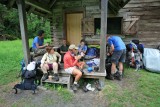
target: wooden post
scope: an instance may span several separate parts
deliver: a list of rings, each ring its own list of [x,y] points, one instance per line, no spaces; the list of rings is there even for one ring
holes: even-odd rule
[[[27,63],[28,64],[30,60],[29,47],[29,40],[27,34],[27,26],[26,17],[25,4],[24,0],[17,0],[18,11],[19,15],[20,28],[21,32],[22,44],[23,45],[24,59],[27,67]]]
[[[106,52],[106,41],[107,27],[107,18],[108,4],[108,0],[101,0],[101,30],[100,45],[100,72],[105,72],[106,70],[105,71],[105,66]]]

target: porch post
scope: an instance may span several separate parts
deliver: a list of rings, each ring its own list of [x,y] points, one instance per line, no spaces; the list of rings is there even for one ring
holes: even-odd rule
[[[101,0],[101,29],[100,44],[100,72],[105,72],[105,66],[106,52],[106,41],[107,27],[107,18],[108,4],[108,0]]]
[[[29,47],[29,41],[27,33],[27,26],[26,17],[25,4],[24,0],[17,0],[18,11],[19,15],[20,28],[21,32],[22,44],[23,48],[24,58],[26,65],[28,64],[30,60]]]

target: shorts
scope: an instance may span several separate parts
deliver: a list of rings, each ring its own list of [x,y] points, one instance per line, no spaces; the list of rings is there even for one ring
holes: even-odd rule
[[[126,58],[126,50],[124,49],[125,50],[115,51],[114,51],[111,58],[111,62],[117,64],[119,62],[120,62],[124,63]]]
[[[49,70],[53,70],[53,64],[48,64]]]
[[[74,67],[70,67],[63,70],[66,70],[64,71],[70,74],[72,74],[74,69],[77,67],[75,66]]]

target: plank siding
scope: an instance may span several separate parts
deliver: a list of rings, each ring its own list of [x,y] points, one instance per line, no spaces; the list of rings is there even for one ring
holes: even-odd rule
[[[56,0],[58,1],[54,4],[53,8],[52,12],[53,10],[53,17],[52,22],[53,20],[53,25],[51,29],[53,29],[52,32],[52,41],[55,47],[56,46],[60,46],[61,44],[60,40],[58,43],[58,39],[59,40],[66,37],[65,32],[65,27],[64,29],[65,25],[65,17],[64,13],[67,9],[68,12],[69,8],[72,12],[75,9],[80,8],[84,9],[85,13],[84,11],[84,17],[87,18],[92,18],[99,17],[100,19],[100,1],[98,0],[79,0],[81,1],[77,0]]]
[[[158,45],[160,45],[160,11],[160,0],[131,0],[129,3],[124,6],[124,8],[119,11],[119,14],[124,18],[124,22],[123,22],[127,27],[127,23],[130,23],[126,21],[125,20],[132,18],[139,17],[139,18],[138,22],[135,25],[134,24],[132,29],[135,28],[136,28],[136,32],[135,33],[131,38],[127,38],[127,36],[126,37],[124,40],[127,44],[130,40],[137,38],[135,39],[139,39],[145,46],[146,47],[151,47],[155,48]],[[124,31],[124,35],[128,34],[125,32]],[[132,35],[131,33],[130,35]]]

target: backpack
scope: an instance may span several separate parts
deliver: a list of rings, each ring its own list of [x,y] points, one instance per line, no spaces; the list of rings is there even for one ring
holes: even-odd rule
[[[27,90],[33,90],[33,93],[35,93],[35,91],[37,88],[37,86],[34,81],[35,81],[36,75],[36,70],[28,71],[29,70],[24,70],[23,74],[22,72],[22,77],[24,78],[22,82],[20,84],[16,84],[13,89],[15,89],[15,94],[17,94],[18,90],[16,89]]]
[[[91,56],[97,56],[97,50],[98,52],[97,48],[88,48],[86,55]]]

